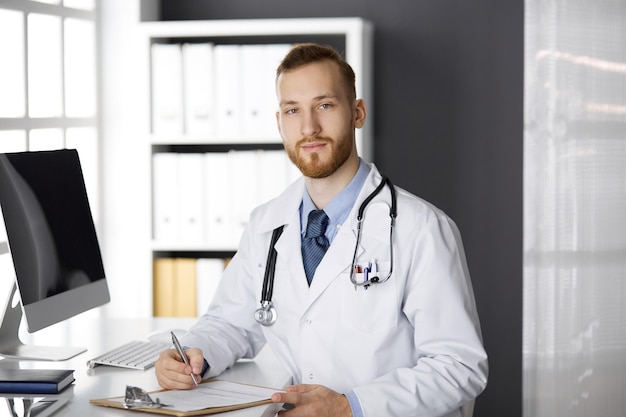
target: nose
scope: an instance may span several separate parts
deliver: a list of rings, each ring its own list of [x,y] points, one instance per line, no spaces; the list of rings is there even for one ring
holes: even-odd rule
[[[319,121],[314,112],[307,112],[302,119],[301,134],[305,137],[313,137],[319,135],[321,131],[321,127]]]

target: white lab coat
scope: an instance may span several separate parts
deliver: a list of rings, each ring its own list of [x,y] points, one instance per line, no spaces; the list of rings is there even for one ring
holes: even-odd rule
[[[266,342],[292,375],[295,383],[322,384],[340,392],[355,391],[367,417],[398,416],[461,416],[459,408],[482,392],[487,381],[487,357],[483,348],[473,292],[458,231],[455,225],[443,212],[404,190],[397,188],[398,213],[393,242],[393,274],[386,283],[356,290],[349,280],[349,271],[356,242],[356,213],[359,205],[381,181],[381,175],[372,164],[370,173],[349,217],[341,227],[317,269],[312,284],[308,287],[302,264],[299,208],[304,190],[304,179],[297,180],[280,196],[254,210],[237,252],[225,271],[213,303],[183,339],[184,345],[200,347],[211,368],[204,377],[216,376],[242,357],[254,357]],[[390,192],[386,186],[370,203],[366,209],[358,263],[363,264],[375,259],[383,277],[390,267],[389,238]],[[272,230],[285,224],[284,232],[276,244],[277,262],[273,292],[273,302],[277,312],[277,322],[271,327],[260,326],[254,319],[254,312],[259,306],[261,290]]]

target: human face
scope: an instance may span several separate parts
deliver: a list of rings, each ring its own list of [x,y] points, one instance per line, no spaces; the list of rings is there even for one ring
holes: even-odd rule
[[[281,74],[277,81],[277,93],[279,104],[277,115],[278,127],[288,156],[306,177],[315,178],[325,178],[335,173],[351,158],[357,158],[354,129],[362,126],[365,118],[365,108],[361,100],[353,100],[346,85],[341,77],[338,65],[329,60],[309,64]]]

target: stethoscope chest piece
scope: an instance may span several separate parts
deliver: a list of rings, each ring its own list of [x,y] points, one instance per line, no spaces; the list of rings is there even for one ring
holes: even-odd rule
[[[271,302],[266,302],[259,308],[255,311],[254,316],[256,321],[262,325],[269,326],[273,325],[276,321],[277,316],[276,311]]]

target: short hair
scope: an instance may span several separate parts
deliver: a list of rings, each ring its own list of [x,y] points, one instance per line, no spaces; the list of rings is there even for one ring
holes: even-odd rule
[[[305,65],[326,60],[336,63],[339,67],[340,71],[349,93],[351,93],[354,100],[356,97],[355,74],[352,68],[346,60],[342,57],[340,53],[330,46],[313,43],[302,43],[294,45],[281,62],[276,71],[276,80],[283,73],[293,70]]]

